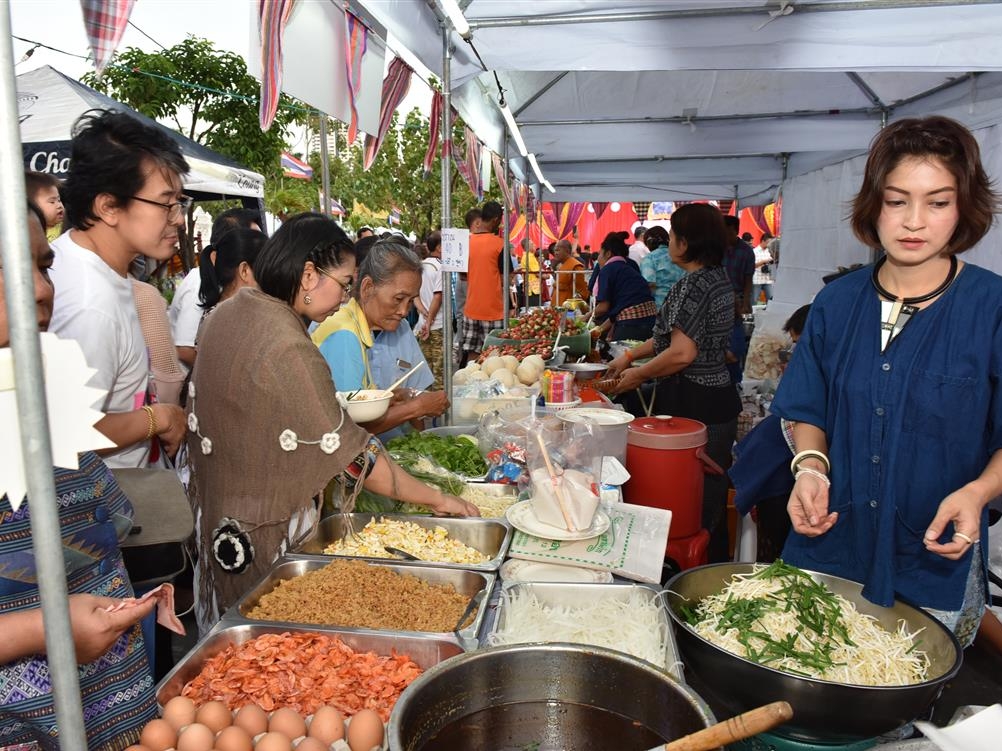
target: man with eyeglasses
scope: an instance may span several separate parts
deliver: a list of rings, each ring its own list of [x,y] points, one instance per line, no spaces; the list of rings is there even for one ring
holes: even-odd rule
[[[190,199],[182,194],[182,177],[190,170],[177,145],[165,133],[121,112],[94,110],[83,115],[75,125],[69,173],[64,185],[65,226],[71,228],[51,244],[56,256],[50,274],[58,293],[49,330],[64,338],[78,340],[89,366],[97,370],[89,384],[108,391],[100,409],[106,416],[95,426],[119,447],[104,458],[111,467],[145,467],[151,460],[151,448],[156,438],[168,454],[175,454],[187,430],[184,413],[177,405],[157,403],[151,391],[149,361],[128,275],[129,264],[141,254],[162,262],[173,256]]]

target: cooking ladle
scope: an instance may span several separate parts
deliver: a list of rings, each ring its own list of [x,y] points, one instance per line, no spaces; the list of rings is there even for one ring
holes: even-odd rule
[[[384,549],[390,554],[402,559],[412,561],[419,561],[423,559],[407,551],[397,547],[387,545],[383,545]]]
[[[647,751],[708,751],[740,741],[774,728],[792,719],[793,713],[791,705],[783,700],[764,705],[668,743],[651,748]]]

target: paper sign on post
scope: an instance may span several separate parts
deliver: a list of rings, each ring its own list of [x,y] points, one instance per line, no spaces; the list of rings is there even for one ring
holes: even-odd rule
[[[441,244],[442,248],[441,259],[443,272],[460,272],[464,273],[468,271],[470,231],[465,228],[443,228],[441,232]]]

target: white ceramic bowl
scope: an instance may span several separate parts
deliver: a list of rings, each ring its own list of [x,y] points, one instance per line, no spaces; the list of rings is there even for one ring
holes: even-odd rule
[[[364,389],[356,392],[348,391],[338,391],[339,401],[346,405],[348,414],[355,423],[366,423],[380,418],[386,413],[394,392],[378,389]],[[353,395],[349,401],[349,395]]]

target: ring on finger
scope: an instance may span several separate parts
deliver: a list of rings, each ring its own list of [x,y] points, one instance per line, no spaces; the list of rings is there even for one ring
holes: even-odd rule
[[[956,532],[953,534],[953,538],[959,538],[966,542],[969,545],[973,544],[975,541],[970,537],[963,533]]]

